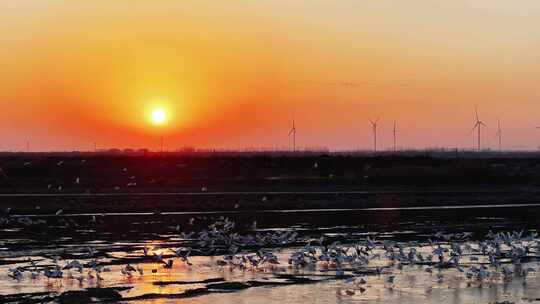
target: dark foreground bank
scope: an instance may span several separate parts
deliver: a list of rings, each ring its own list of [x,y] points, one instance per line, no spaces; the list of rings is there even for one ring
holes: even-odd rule
[[[0,209],[11,208],[11,212],[26,214],[49,214],[62,210],[69,213],[92,212],[164,212],[193,211],[346,208],[380,208],[456,205],[529,204],[540,203],[540,159],[533,154],[489,154],[447,155],[443,158],[424,155],[388,155],[382,156],[305,154],[299,155],[229,154],[4,154],[0,155]]]

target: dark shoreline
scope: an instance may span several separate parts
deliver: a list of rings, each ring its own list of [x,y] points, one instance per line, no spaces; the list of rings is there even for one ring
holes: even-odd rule
[[[42,153],[18,154],[0,153],[0,209],[10,208],[12,214],[53,214],[60,209],[67,213],[142,212],[180,212],[249,210],[394,208],[405,207],[510,204],[540,204],[540,159],[537,154],[520,152],[511,157],[512,153],[467,153],[467,157],[447,158],[414,154],[382,155],[284,154],[206,154],[156,153],[142,154]]]

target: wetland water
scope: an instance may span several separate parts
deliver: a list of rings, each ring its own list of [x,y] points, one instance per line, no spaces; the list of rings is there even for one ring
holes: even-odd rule
[[[0,246],[0,293],[2,302],[27,303],[55,302],[64,303],[81,303],[86,301],[145,303],[168,303],[179,301],[193,303],[275,303],[284,301],[298,303],[490,303],[506,301],[517,303],[527,303],[540,298],[537,257],[540,253],[535,232],[539,225],[540,206],[523,204],[515,206],[448,206],[409,208],[372,208],[356,209],[205,212],[118,213],[112,214],[7,215],[3,217]],[[502,232],[524,231],[510,235],[494,235]]]

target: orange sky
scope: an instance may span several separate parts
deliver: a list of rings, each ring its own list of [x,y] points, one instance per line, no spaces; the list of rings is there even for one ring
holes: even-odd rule
[[[380,148],[390,148],[392,120],[398,120],[400,147],[470,147],[475,103],[488,127],[483,136],[483,147],[496,147],[496,118],[502,121],[505,147],[509,149],[533,149],[540,145],[540,109],[540,1],[477,0],[435,1],[315,1],[217,1],[213,0],[151,1],[84,1],[24,0],[0,2],[0,150],[22,150],[30,140],[32,150],[89,150],[96,141],[99,147],[157,148],[162,133],[169,149],[187,146],[214,148],[289,148],[290,141],[287,135],[294,112],[297,120],[299,146],[338,149],[368,149],[372,143],[368,118],[381,117],[379,132]],[[152,126],[147,118],[154,107],[163,107],[168,111],[169,121],[165,127]]]

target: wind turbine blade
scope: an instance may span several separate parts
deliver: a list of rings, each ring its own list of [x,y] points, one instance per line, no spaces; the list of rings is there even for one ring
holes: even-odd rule
[[[479,118],[477,106],[475,106],[475,109],[476,121],[479,121]]]

